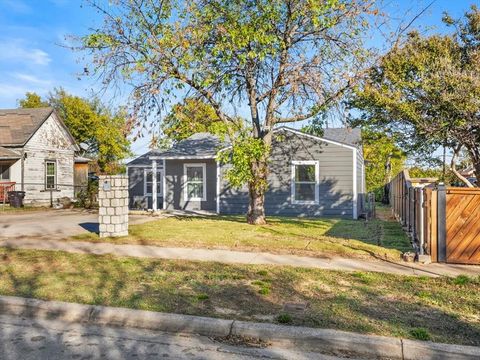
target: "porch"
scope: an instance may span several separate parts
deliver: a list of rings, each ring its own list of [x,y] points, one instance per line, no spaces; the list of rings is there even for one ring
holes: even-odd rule
[[[8,202],[8,192],[13,190],[14,192],[16,183],[14,182],[0,181],[0,203],[4,203]]]

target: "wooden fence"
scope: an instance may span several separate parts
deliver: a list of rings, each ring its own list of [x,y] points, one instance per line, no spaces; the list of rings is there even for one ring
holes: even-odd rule
[[[395,216],[409,235],[416,253],[430,255],[433,262],[442,262],[472,264],[480,264],[480,189],[447,187],[436,184],[436,179],[426,178],[410,178],[408,171],[404,170],[395,177],[390,184],[389,191],[390,203]]]

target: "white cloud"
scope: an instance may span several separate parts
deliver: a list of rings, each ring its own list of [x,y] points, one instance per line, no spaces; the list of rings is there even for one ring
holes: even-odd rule
[[[40,49],[36,48],[30,48],[23,40],[15,39],[16,40],[0,41],[0,47],[2,50],[0,53],[0,61],[11,61],[27,63],[44,66],[49,64],[51,61],[50,55],[46,52]]]
[[[15,73],[11,75],[13,76],[13,77],[24,82],[41,85],[43,85],[47,86],[51,84],[51,81],[42,79],[36,76],[31,74],[19,73]]]

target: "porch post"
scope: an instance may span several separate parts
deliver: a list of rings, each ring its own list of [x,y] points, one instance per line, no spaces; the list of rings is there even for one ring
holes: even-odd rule
[[[152,208],[154,212],[157,211],[157,162],[156,160],[152,160]]]

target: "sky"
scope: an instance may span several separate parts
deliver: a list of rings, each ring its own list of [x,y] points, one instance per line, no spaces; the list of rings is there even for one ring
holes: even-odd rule
[[[44,96],[55,88],[62,87],[72,94],[87,97],[101,89],[101,85],[93,80],[79,76],[84,68],[81,58],[81,54],[70,49],[71,42],[68,36],[85,34],[93,27],[101,23],[101,17],[82,0],[0,0],[0,108],[17,108],[19,99],[29,90]],[[420,25],[432,31],[439,32],[444,31],[441,21],[442,13],[446,11],[455,18],[460,17],[473,4],[480,5],[479,0],[437,0],[413,25]],[[432,1],[430,0],[385,0],[385,10],[395,19],[410,19]],[[143,138],[133,143],[132,148],[133,153],[139,155],[147,150],[148,138]],[[112,99],[106,92],[101,99],[107,103],[121,104],[122,99]]]

